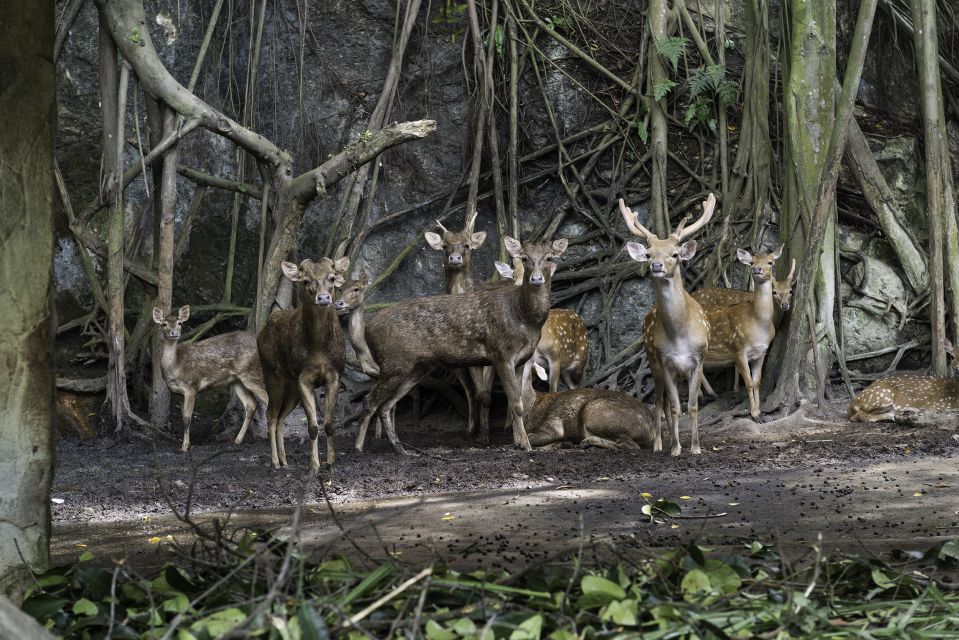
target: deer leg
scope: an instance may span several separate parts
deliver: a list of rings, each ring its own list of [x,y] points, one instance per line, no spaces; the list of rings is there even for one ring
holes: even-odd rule
[[[376,380],[364,399],[364,408],[354,446],[357,452],[362,452],[364,447],[366,434],[371,420],[378,415],[378,408],[389,398],[401,379],[394,374],[387,376],[382,376]]]
[[[762,353],[752,365],[752,373],[753,391],[757,417],[761,412],[761,407],[760,392],[762,372],[765,357],[765,353]]]
[[[755,418],[758,414],[758,411],[754,401],[752,376],[748,360],[743,353],[737,354],[737,366],[739,373],[742,378],[745,385],[750,407],[750,415]]]
[[[701,452],[699,439],[698,422],[698,394],[703,376],[703,370],[701,362],[689,377],[689,387],[688,406],[690,418],[692,436],[691,437],[691,453],[698,456]]]
[[[334,437],[334,424],[335,410],[340,382],[338,373],[334,372],[326,378],[324,405],[324,428],[326,436],[327,448],[327,464],[332,465],[335,460]],[[318,459],[315,459],[316,464],[318,467]],[[314,447],[314,454],[317,452]]]
[[[467,403],[467,420],[468,418],[467,433],[470,435],[474,434],[476,428],[473,391],[470,381],[470,375],[468,370],[460,369],[453,369],[454,375],[460,384]]]
[[[655,435],[654,439],[653,452],[662,452],[662,423],[664,407],[664,382],[658,379],[654,378],[654,412],[655,416],[654,421],[654,431]]]
[[[536,426],[535,429],[528,433],[528,439],[532,447],[541,447],[553,444],[562,440],[564,435],[564,426],[561,418],[552,418]]]
[[[679,397],[678,386],[674,374],[666,372],[666,392],[668,393],[669,411],[668,417],[670,422],[672,435],[671,456],[679,456],[682,450],[679,438],[679,418],[681,414],[681,406]]]
[[[379,407],[378,411],[380,419],[383,422],[387,437],[396,453],[402,455],[407,455],[407,453],[398,439],[393,418],[393,410],[400,399],[402,399],[412,388],[416,386],[425,374],[417,374],[413,373],[399,384],[389,398]]]
[[[591,435],[584,438],[580,444],[582,448],[593,447],[608,449],[624,449],[628,448],[635,449],[639,448],[637,444],[628,438],[624,439],[631,444],[627,445],[619,440],[612,440],[598,436]]]
[[[276,437],[280,466],[287,467],[287,460],[285,452],[285,433],[286,419],[296,407],[299,401],[299,391],[296,382],[290,382],[285,385],[284,398],[278,418]]]
[[[560,370],[559,362],[552,358],[547,358],[547,361],[549,368],[548,380],[550,392],[556,392],[559,390]]]
[[[513,418],[513,437],[514,445],[527,451],[532,449],[524,426],[524,410],[520,385],[515,365],[508,361],[497,361],[496,369],[506,392]]]
[[[301,377],[298,382],[298,387],[299,395],[307,417],[308,423],[308,431],[311,442],[311,468],[315,470],[319,468],[318,445],[318,438],[319,428],[316,410],[316,402],[314,392],[314,383],[313,378]]]
[[[270,442],[271,452],[271,463],[274,468],[279,468],[279,463],[277,441],[277,428],[281,411],[285,402],[285,387],[282,383],[272,382],[267,378],[266,389],[268,395],[267,412],[267,424],[268,438]]]
[[[244,420],[241,428],[234,441],[236,445],[240,445],[252,420],[256,410],[256,399],[252,393],[240,383],[236,383],[232,388],[243,405],[244,409]]]
[[[486,375],[487,367],[470,367],[468,372],[474,394],[474,399],[473,406],[476,413],[476,417],[479,427],[478,438],[481,443],[489,443],[489,415],[490,399],[491,375]]]
[[[183,439],[181,447],[182,452],[188,451],[190,447],[190,429],[196,394],[195,390],[191,390],[184,391],[182,408],[183,430]]]

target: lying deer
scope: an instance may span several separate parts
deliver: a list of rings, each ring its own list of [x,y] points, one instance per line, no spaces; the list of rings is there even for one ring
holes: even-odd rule
[[[524,387],[523,397],[530,444],[534,447],[555,445],[565,440],[584,446],[593,446],[612,449],[632,449],[649,448],[653,446],[655,437],[652,414],[643,402],[624,393],[599,389],[572,389],[559,392],[537,393],[530,383]],[[534,363],[533,368],[540,379],[547,380],[547,373],[540,364]]]
[[[705,307],[706,305],[717,306],[730,306],[745,302],[753,302],[754,292],[723,288],[703,288],[691,293],[692,297]],[[796,263],[793,258],[789,273],[784,279],[774,278],[772,282],[772,289],[774,316],[774,326],[778,328],[786,311],[790,309],[794,274]],[[703,387],[712,397],[716,395],[709,383],[704,376]],[[739,376],[734,378],[734,390],[738,389]]]
[[[472,252],[482,245],[487,235],[485,231],[474,231],[477,212],[474,212],[461,232],[451,232],[438,221],[436,222],[442,233],[426,232],[424,237],[431,248],[444,253],[444,272],[447,294],[471,293],[478,288],[472,270]],[[454,374],[462,387],[467,403],[468,423],[467,430],[470,435],[476,433],[479,425],[479,437],[482,442],[487,442],[489,438],[489,409],[491,401],[492,367],[472,367],[468,369],[454,369]]]
[[[378,414],[394,450],[403,455],[405,451],[397,437],[391,414],[393,407],[412,387],[437,366],[470,367],[493,365],[504,386],[513,416],[513,444],[529,451],[530,445],[524,426],[522,397],[517,371],[533,354],[549,311],[551,279],[556,267],[553,261],[564,253],[568,245],[567,239],[557,239],[550,244],[522,243],[510,237],[504,237],[504,243],[509,254],[525,262],[527,274],[521,287],[499,286],[468,293],[427,297],[401,301],[381,311],[368,322],[366,337],[381,374],[365,399],[363,415],[355,444],[357,450],[362,451],[369,423],[374,413]]]
[[[571,389],[578,387],[582,380],[583,373],[588,360],[588,332],[584,321],[576,312],[566,309],[551,309],[542,330],[542,335],[532,358],[527,363],[523,376],[524,387],[531,382],[531,369],[534,362],[549,370],[549,387],[551,392],[558,391],[560,378]],[[524,268],[521,261],[516,261],[513,267],[498,261],[493,263],[503,278],[519,284],[523,281]]]
[[[161,309],[154,307],[152,315],[154,321],[159,327],[163,339],[160,365],[163,377],[170,390],[183,396],[182,415],[184,429],[181,450],[186,453],[190,446],[190,429],[195,400],[198,393],[210,388],[230,385],[244,406],[244,421],[235,439],[237,445],[241,444],[256,411],[257,401],[267,404],[268,399],[256,346],[256,337],[244,331],[233,332],[219,335],[192,344],[180,346],[181,328],[190,316],[190,307],[186,305],[180,308],[177,315],[165,315]]]
[[[656,302],[644,320],[643,335],[655,387],[655,431],[654,451],[662,451],[662,433],[661,416],[665,408],[668,394],[671,414],[667,414],[672,426],[672,455],[680,456],[679,421],[681,410],[678,388],[679,379],[688,379],[688,404],[691,426],[691,453],[701,453],[698,428],[698,400],[700,383],[703,378],[703,360],[709,342],[710,328],[701,305],[685,291],[679,263],[690,260],[696,253],[696,241],[682,242],[701,228],[711,219],[716,203],[715,196],[711,193],[703,204],[703,214],[693,225],[685,227],[688,217],[683,219],[675,231],[665,239],[661,239],[640,224],[637,216],[620,198],[619,207],[628,227],[634,235],[645,238],[649,247],[633,242],[626,243],[630,258],[638,262],[648,262],[655,289]]]
[[[710,328],[710,337],[704,363],[707,368],[736,365],[746,386],[749,399],[751,417],[756,418],[760,413],[759,393],[763,365],[767,350],[776,334],[773,289],[775,263],[783,251],[782,245],[773,252],[762,251],[754,256],[744,249],[737,249],[738,261],[750,266],[755,289],[751,300],[728,306],[703,305]]]
[[[848,408],[848,419],[852,421],[865,422],[896,421],[899,412],[906,409],[925,410],[936,412],[959,409],[959,378],[951,378],[905,374],[897,374],[872,383],[855,397]],[[957,363],[956,370],[959,371],[959,352],[948,339],[943,338],[942,343]]]
[[[324,426],[327,448],[327,463],[332,465],[335,459],[334,442],[334,413],[339,387],[339,377],[345,365],[345,348],[342,332],[333,304],[333,291],[344,283],[344,276],[349,266],[349,258],[343,257],[334,261],[325,257],[317,262],[307,259],[298,265],[288,262],[281,263],[284,276],[301,287],[300,295],[301,307],[273,312],[256,340],[269,400],[267,415],[273,467],[287,466],[284,443],[284,421],[301,400],[306,413],[311,444],[311,468],[319,468],[318,441],[319,426],[317,418],[314,388],[322,383],[325,387]]]

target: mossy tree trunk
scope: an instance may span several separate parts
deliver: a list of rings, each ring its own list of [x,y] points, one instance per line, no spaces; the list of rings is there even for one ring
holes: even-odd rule
[[[16,593],[25,583],[28,572],[23,560],[35,569],[44,569],[48,561],[50,526],[49,494],[52,477],[54,380],[52,368],[51,282],[53,259],[53,155],[55,112],[55,69],[51,57],[54,41],[54,3],[36,3],[32,0],[6,2],[0,26],[0,68],[4,69],[0,90],[0,112],[11,126],[0,127],[0,154],[5,169],[0,173],[0,278],[0,418],[0,593]]]
[[[669,215],[667,209],[666,179],[667,171],[668,127],[666,112],[666,97],[656,101],[655,96],[656,87],[668,79],[664,61],[659,52],[659,46],[668,36],[667,18],[669,13],[669,0],[650,0],[648,10],[650,37],[648,58],[649,64],[648,83],[645,101],[650,114],[651,188],[650,219],[650,229],[663,238],[669,231]]]

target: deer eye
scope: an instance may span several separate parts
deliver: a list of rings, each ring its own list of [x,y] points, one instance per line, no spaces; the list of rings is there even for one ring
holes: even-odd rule
[[[679,257],[679,253],[677,252],[675,253],[673,253],[672,256],[673,258],[677,258]]]
[[[359,291],[359,287],[355,287],[351,290],[353,290],[353,292],[357,292]]]

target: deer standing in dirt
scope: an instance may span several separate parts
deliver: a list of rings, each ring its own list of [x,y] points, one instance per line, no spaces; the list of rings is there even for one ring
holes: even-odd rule
[[[898,374],[873,382],[855,397],[848,408],[848,419],[852,421],[865,422],[896,421],[899,411],[910,409],[938,412],[959,409],[959,377],[950,378],[909,374]],[[959,372],[959,352],[947,338],[941,342],[956,362],[956,371]]]
[[[560,378],[571,389],[578,387],[582,380],[583,373],[588,360],[588,332],[584,321],[575,311],[564,309],[551,309],[542,330],[541,338],[532,358],[528,362],[524,369],[523,380],[524,387],[531,382],[532,364],[537,363],[549,372],[549,387],[551,392],[558,391]],[[521,261],[516,261],[513,266],[498,261],[493,263],[502,278],[521,284],[523,280],[524,268]]]
[[[267,415],[272,463],[275,468],[287,466],[284,443],[284,421],[301,400],[306,414],[311,445],[311,468],[319,469],[318,440],[319,429],[314,390],[321,382],[325,388],[324,425],[327,448],[327,463],[332,465],[335,459],[334,442],[334,413],[339,387],[339,377],[345,365],[345,348],[342,332],[333,303],[333,291],[343,284],[350,259],[344,256],[335,261],[325,257],[316,262],[306,258],[298,265],[288,262],[281,263],[284,276],[301,287],[300,296],[301,304],[299,308],[274,311],[256,340],[269,400]]]
[[[364,304],[365,300],[365,290],[369,283],[369,277],[364,269],[355,280],[346,281],[342,286],[339,295],[334,304],[334,308],[339,316],[346,319],[347,336],[356,354],[357,361],[362,371],[371,377],[379,376],[379,369],[366,343],[365,335],[366,325]]]
[[[701,453],[698,428],[698,400],[700,383],[703,378],[703,360],[709,342],[710,328],[702,307],[685,291],[679,263],[690,260],[696,253],[696,241],[682,242],[701,228],[711,219],[716,203],[715,196],[711,193],[703,203],[703,215],[689,227],[684,226],[689,217],[683,219],[675,231],[665,239],[661,239],[640,224],[636,214],[619,199],[620,210],[631,232],[647,241],[648,247],[635,242],[626,243],[630,258],[638,262],[648,262],[655,289],[656,302],[644,320],[643,336],[655,386],[655,438],[654,451],[662,451],[662,430],[661,419],[668,397],[670,412],[666,414],[672,426],[672,455],[680,456],[679,425],[681,410],[678,388],[679,379],[688,379],[688,404],[691,426],[691,453]]]
[[[783,249],[782,245],[773,252],[761,251],[754,256],[744,249],[737,249],[738,261],[750,266],[755,289],[751,300],[728,306],[703,305],[710,329],[708,348],[705,355],[704,366],[710,368],[732,365],[736,366],[746,386],[750,405],[750,415],[756,419],[760,413],[760,402],[759,395],[764,359],[776,332],[773,288],[775,264]]]
[[[378,414],[394,450],[402,455],[406,453],[398,439],[391,416],[392,407],[421,379],[437,366],[458,367],[494,366],[504,386],[513,416],[513,444],[529,451],[530,445],[525,429],[520,383],[517,371],[533,354],[549,311],[551,279],[556,267],[554,260],[564,253],[568,245],[567,239],[558,239],[550,243],[522,243],[510,237],[504,237],[504,243],[509,254],[525,262],[527,274],[521,287],[503,286],[486,288],[470,293],[434,296],[401,301],[381,311],[368,322],[366,337],[381,374],[365,399],[364,410],[355,444],[357,451],[362,451],[369,422],[374,413]]]
[[[703,306],[730,306],[746,302],[752,302],[754,298],[754,292],[723,288],[702,288],[691,293],[692,297]],[[795,259],[793,258],[790,271],[785,278],[774,278],[772,282],[772,291],[774,315],[774,327],[778,328],[784,315],[790,308],[794,274],[796,265]],[[703,388],[712,396],[716,395],[709,383],[704,376],[703,381]],[[734,391],[738,389],[739,376],[735,376],[734,381]]]
[[[437,225],[443,233],[425,232],[425,239],[431,248],[444,254],[444,271],[447,294],[457,294],[470,293],[476,290],[477,286],[472,269],[472,252],[482,245],[487,235],[485,231],[474,231],[477,212],[474,212],[463,230],[459,232],[448,231],[438,220]],[[468,369],[454,369],[453,371],[463,390],[467,403],[468,422],[467,431],[471,435],[477,432],[478,425],[480,441],[488,442],[489,409],[491,401],[492,367],[472,367]]]
[[[190,429],[195,400],[198,393],[207,389],[221,386],[230,385],[244,406],[244,421],[235,439],[237,445],[241,444],[256,411],[257,401],[267,404],[268,399],[254,335],[243,331],[233,332],[219,335],[188,345],[179,345],[182,325],[188,320],[191,308],[187,305],[180,308],[176,315],[166,315],[161,309],[154,307],[152,314],[154,322],[159,326],[163,341],[160,366],[165,381],[170,390],[183,396],[182,410],[183,432],[182,451],[187,452],[190,446]]]
[[[564,441],[572,442],[581,446],[593,446],[611,449],[629,449],[652,448],[655,438],[655,432],[653,416],[646,405],[641,401],[624,393],[601,389],[571,389],[558,392],[536,393],[531,383],[524,386],[523,397],[529,441],[533,447],[555,446]],[[547,380],[547,373],[541,365],[534,363],[533,368],[540,379]]]

